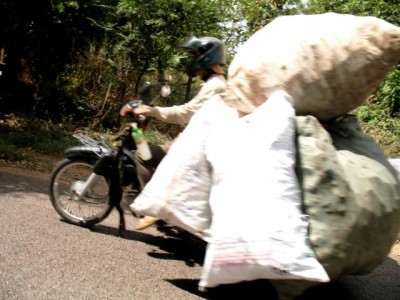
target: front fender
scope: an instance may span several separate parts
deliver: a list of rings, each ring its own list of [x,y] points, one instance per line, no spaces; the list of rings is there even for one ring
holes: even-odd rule
[[[98,159],[110,153],[112,151],[107,149],[99,147],[85,146],[74,146],[65,150],[64,153],[67,158],[76,157],[88,157],[92,159]]]

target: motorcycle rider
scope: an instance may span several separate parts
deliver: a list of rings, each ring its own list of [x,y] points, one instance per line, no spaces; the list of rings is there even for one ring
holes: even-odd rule
[[[156,118],[167,123],[183,125],[188,124],[192,116],[211,98],[216,94],[224,92],[226,83],[225,74],[223,67],[226,63],[225,54],[225,44],[220,40],[213,37],[199,37],[193,36],[181,45],[181,49],[193,56],[193,59],[186,71],[189,77],[200,77],[204,82],[195,97],[185,104],[166,107],[152,107],[145,105],[132,109],[129,105],[125,105],[121,110],[120,114],[124,116],[132,110],[134,114],[147,116]],[[150,145],[150,150],[152,154],[152,158],[146,161],[140,158],[138,154],[135,155],[137,173],[142,189],[150,180],[157,167],[168,151],[172,142],[162,145]],[[141,230],[157,222],[160,219],[148,216],[144,216],[140,221],[136,229]]]

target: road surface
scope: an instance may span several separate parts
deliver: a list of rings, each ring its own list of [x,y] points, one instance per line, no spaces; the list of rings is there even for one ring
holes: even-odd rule
[[[201,273],[206,245],[193,238],[174,236],[158,231],[155,226],[139,232],[134,230],[137,220],[126,213],[127,232],[124,237],[116,237],[118,220],[115,213],[91,230],[71,225],[61,221],[51,205],[47,194],[49,175],[37,172],[5,167],[0,167],[0,236],[1,240],[0,253],[0,299],[42,299],[222,299],[276,299],[275,292],[269,283],[265,280],[222,286],[203,292],[198,291],[197,286]],[[362,276],[347,276],[328,284],[312,288],[303,295],[300,299],[393,300],[400,300],[400,250],[397,243],[383,264],[370,274]]]

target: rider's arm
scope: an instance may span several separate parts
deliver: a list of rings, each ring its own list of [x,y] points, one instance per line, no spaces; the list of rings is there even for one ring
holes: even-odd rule
[[[226,83],[223,75],[213,75],[207,82],[203,84],[201,88],[197,94],[193,99],[186,103],[182,105],[177,105],[169,107],[150,107],[146,115],[156,118],[167,123],[178,124],[183,125],[187,124],[195,112],[201,108],[206,102],[216,94],[221,93],[225,90]]]

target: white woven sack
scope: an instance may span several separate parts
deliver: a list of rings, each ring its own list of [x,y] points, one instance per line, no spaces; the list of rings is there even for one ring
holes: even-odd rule
[[[241,47],[231,63],[228,73],[227,94],[224,96],[226,103],[244,113],[251,112],[268,98],[275,90],[284,89],[295,99],[295,107],[297,115],[312,115],[323,120],[334,118],[352,110],[364,102],[376,89],[393,66],[400,62],[400,28],[378,18],[330,13],[315,15],[280,16],[253,35]]]
[[[241,118],[223,112],[227,110],[227,105],[215,109],[220,116],[220,122],[211,127],[205,150],[212,167],[213,172],[210,202],[212,213],[211,238],[208,245],[201,279],[199,288],[213,287],[219,285],[265,278],[274,279],[300,279],[320,282],[329,281],[329,277],[315,256],[307,241],[308,219],[301,212],[301,198],[299,185],[294,171],[295,157],[294,134],[294,110],[290,102],[290,98],[285,92],[277,92],[253,113]]]
[[[400,180],[400,159],[398,158],[390,158],[392,159],[388,159],[388,160],[390,163],[395,169],[397,173],[397,175],[399,178]]]
[[[213,107],[213,103],[217,101],[223,102],[218,95],[209,100],[192,118],[189,124],[172,145],[167,154],[158,167],[152,178],[130,207],[140,214],[158,217],[164,220],[168,223],[179,227],[207,241],[208,237],[208,232],[211,222],[211,214],[209,204],[209,195],[211,187],[211,174],[210,167],[205,155],[204,145],[209,133],[209,128],[211,120],[220,118],[215,113]],[[235,110],[230,107],[231,113],[236,114]]]

